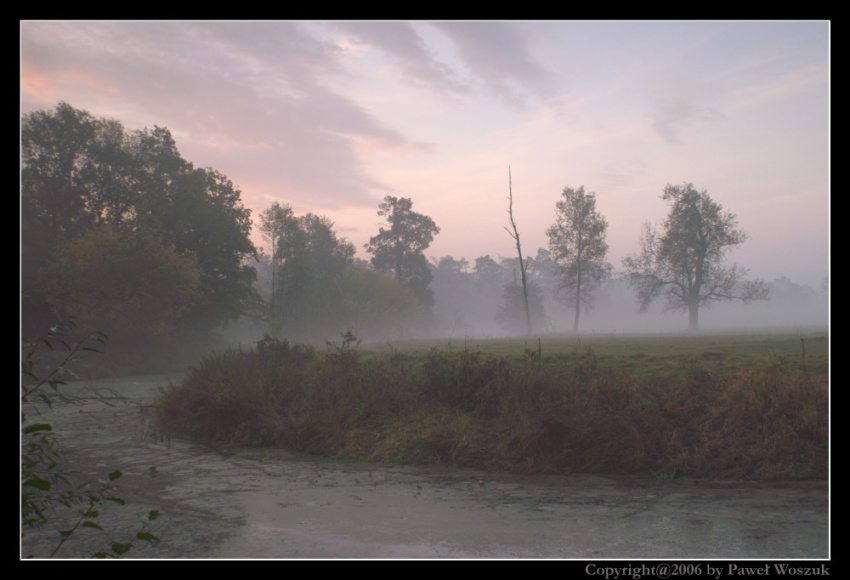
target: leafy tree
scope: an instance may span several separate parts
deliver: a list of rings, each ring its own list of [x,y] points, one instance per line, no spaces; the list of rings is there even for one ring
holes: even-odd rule
[[[397,281],[409,289],[425,307],[433,306],[433,293],[428,287],[433,278],[423,251],[429,247],[435,236],[441,231],[431,218],[413,211],[411,199],[386,196],[379,206],[378,215],[386,218],[386,227],[380,227],[378,235],[371,238],[365,246],[366,250],[373,255],[371,263],[377,270],[393,273]]]
[[[338,238],[333,229],[333,222],[326,217],[309,213],[299,219],[299,226],[303,236],[303,276],[304,274],[302,301],[297,318],[299,334],[312,342],[323,341],[329,336],[340,332],[346,313],[344,307],[345,286],[348,273],[352,266],[355,249],[353,245],[344,238]]]
[[[587,310],[592,306],[594,295],[606,274],[611,271],[611,265],[605,261],[608,249],[606,240],[607,222],[597,210],[595,192],[586,193],[583,186],[578,189],[565,187],[562,192],[562,198],[556,203],[556,221],[547,231],[552,259],[558,267],[560,279],[560,291],[568,305],[575,306],[575,315],[573,325],[573,334],[578,331],[581,308]]]
[[[333,223],[328,218],[309,213],[302,217],[295,216],[290,207],[276,202],[261,214],[259,229],[272,246],[270,288],[268,293],[269,313],[273,337],[283,336],[316,342],[324,341],[328,335],[337,334],[345,324],[346,313],[344,303],[345,283],[348,270],[352,267],[355,249],[347,240],[338,238],[333,230]]]
[[[502,286],[502,268],[489,254],[476,258],[474,270],[475,283],[478,288],[490,295],[497,294]]]
[[[99,329],[108,335],[153,337],[162,336],[173,329],[179,318],[200,296],[201,273],[194,256],[181,254],[157,237],[142,232],[122,231],[110,224],[91,228],[67,243],[41,271],[42,285],[50,303],[62,312],[73,316],[79,321],[83,331],[92,332]]]
[[[95,226],[108,225],[124,231],[144,232],[147,238],[157,237],[178,254],[195,260],[200,272],[200,293],[189,309],[184,309],[179,322],[205,332],[239,315],[253,298],[254,269],[246,260],[257,256],[250,238],[250,212],[241,205],[240,192],[225,176],[211,168],[196,168],[181,157],[168,128],[156,127],[128,133],[117,120],[95,118],[62,102],[51,111],[39,111],[23,116],[21,126],[22,161],[21,182],[23,324],[26,333],[37,336],[56,321],[43,290],[45,265],[54,262],[62,247]],[[55,288],[62,285],[60,278],[49,281]],[[61,270],[49,269],[57,275]]]
[[[356,266],[351,268],[346,278],[344,299],[347,315],[347,327],[353,330],[356,335],[373,339],[380,336],[404,337],[413,325],[420,321],[423,315],[423,308],[419,300],[410,290],[388,275],[363,266]]]
[[[178,157],[173,157],[173,141],[167,129],[158,129],[155,133],[160,142],[154,142],[152,137],[145,137],[149,147],[158,151],[161,158],[152,165],[152,176],[145,171],[149,180],[147,193],[138,205],[140,223],[157,232],[181,254],[195,256],[200,269],[202,298],[184,316],[182,322],[202,332],[206,332],[240,316],[251,299],[256,271],[245,258],[256,258],[256,249],[250,239],[251,222],[250,211],[242,205],[240,192],[225,175],[211,168],[196,168]],[[170,175],[162,174],[167,167],[175,169]]]
[[[706,190],[697,191],[690,182],[679,186],[667,185],[661,198],[670,204],[670,211],[660,230],[647,223],[644,227],[639,252],[623,260],[624,270],[630,285],[637,291],[641,312],[659,296],[666,297],[666,309],[683,310],[689,312],[689,330],[698,330],[699,310],[702,305],[709,306],[715,301],[740,300],[747,303],[753,300],[766,300],[769,296],[768,286],[761,280],[746,281],[746,270],[735,265],[723,265],[727,252],[743,243],[748,237],[738,228],[736,216],[711,199]]]
[[[280,281],[280,274],[285,260],[286,248],[290,240],[284,243],[284,239],[292,231],[295,218],[291,208],[288,204],[284,205],[276,202],[260,214],[259,229],[264,239],[270,243],[270,290],[268,300],[269,310],[268,314],[271,326],[271,336],[276,339],[280,337],[281,308],[282,294],[279,287]]]

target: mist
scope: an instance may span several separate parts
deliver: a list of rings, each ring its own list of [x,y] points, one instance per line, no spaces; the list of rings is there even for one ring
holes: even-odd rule
[[[446,256],[440,259],[430,258],[434,304],[431,309],[412,309],[401,317],[405,322],[392,324],[358,324],[348,317],[323,325],[323,331],[308,336],[291,334],[284,328],[280,337],[321,347],[340,341],[340,335],[350,329],[365,344],[421,339],[454,341],[521,338],[526,335],[516,259],[480,257],[477,271],[466,259]],[[829,326],[829,298],[827,277],[818,288],[798,283],[786,275],[767,282],[770,288],[770,299],[746,304],[739,301],[706,302],[700,308],[699,333],[760,333],[821,330]],[[607,277],[596,294],[593,306],[581,312],[578,335],[611,335],[688,333],[688,313],[680,310],[665,311],[663,301],[658,301],[644,312],[639,312],[637,296],[627,283],[615,275]],[[530,258],[530,301],[533,336],[571,334],[575,310],[559,296],[557,279],[545,264],[545,250],[540,249],[537,260]],[[230,344],[251,345],[270,331],[268,321],[244,318],[223,329],[220,337]],[[369,265],[361,260],[356,267],[368,269]],[[488,272],[484,265],[499,267]],[[260,280],[268,283],[267,277],[261,275]]]

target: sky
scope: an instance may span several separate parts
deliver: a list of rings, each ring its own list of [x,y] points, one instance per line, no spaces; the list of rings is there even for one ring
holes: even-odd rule
[[[414,210],[431,217],[441,229],[425,255],[434,258],[514,257],[514,240],[506,233],[510,170],[515,216],[526,255],[549,246],[545,231],[555,220],[555,206],[566,186],[596,193],[597,209],[608,220],[609,261],[618,269],[623,258],[637,251],[643,223],[662,223],[668,209],[661,197],[665,185],[689,182],[734,213],[749,239],[728,257],[752,275],[770,281],[782,276],[817,289],[829,272],[830,25],[828,21],[109,21],[21,21],[21,115],[54,107],[62,100],[97,117],[118,118],[128,131],[156,125],[170,129],[183,158],[201,167],[212,167],[230,177],[254,217],[275,202],[290,204],[298,216],[310,212],[331,218],[337,233],[355,244],[360,257],[369,259],[363,246],[383,223],[376,210],[385,195],[412,198]]]

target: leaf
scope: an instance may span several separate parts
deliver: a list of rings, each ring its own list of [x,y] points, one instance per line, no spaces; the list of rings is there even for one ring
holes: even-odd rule
[[[63,383],[60,381],[53,379],[52,379],[47,381],[47,383],[54,391],[58,391],[58,385]]]
[[[109,474],[108,477],[110,481],[113,481],[119,479],[123,475],[121,471],[119,470],[115,470]]]
[[[47,403],[48,407],[52,409],[52,402],[50,398],[46,394],[42,392],[37,392],[39,393],[36,393],[43,401]]]
[[[95,518],[99,516],[100,514],[98,510],[94,509],[89,509],[82,513],[83,517]]]
[[[147,515],[142,518],[145,523],[149,523],[157,519],[160,515],[158,511],[156,510],[151,510]]]
[[[100,525],[95,522],[87,520],[87,521],[82,522],[81,526],[84,527],[92,528],[97,529],[102,531],[103,529]]]
[[[119,504],[120,505],[125,505],[126,501],[123,499],[119,497],[113,496],[109,496],[102,498],[105,500],[111,501]]]
[[[41,478],[37,476],[34,476],[24,482],[23,485],[31,487],[44,491],[48,491],[51,487],[51,482],[47,480]]]
[[[115,541],[111,544],[111,548],[116,554],[121,555],[129,551],[133,547],[132,543]]]
[[[52,426],[49,424],[36,424],[28,426],[23,430],[24,434],[27,434],[44,431],[52,431]]]
[[[160,541],[158,537],[150,532],[145,532],[141,531],[136,534],[137,539],[149,542],[154,545],[157,545]]]
[[[86,351],[93,352],[97,353],[102,354],[102,351],[98,349],[91,347],[82,347],[82,349],[80,350]]]
[[[59,533],[62,537],[66,537],[70,536],[73,532],[73,530],[60,530]]]

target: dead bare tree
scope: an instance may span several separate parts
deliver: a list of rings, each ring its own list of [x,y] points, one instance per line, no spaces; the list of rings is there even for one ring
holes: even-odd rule
[[[512,182],[510,166],[509,167],[509,214],[512,231],[505,227],[505,229],[511,237],[515,240],[520,264],[522,288],[523,292],[523,302],[526,321],[527,336],[531,336],[531,322],[528,298],[527,279],[527,262],[523,258],[521,247],[520,236],[514,218],[512,210]]]

